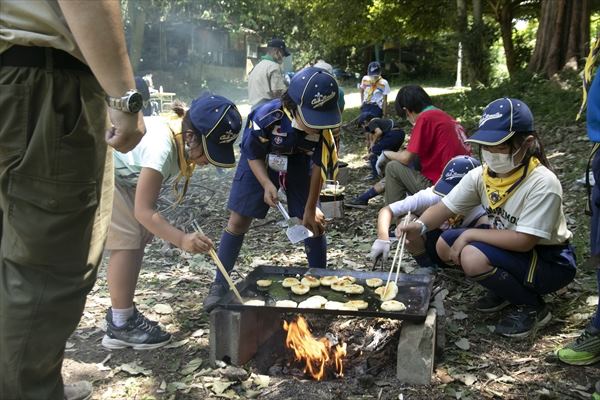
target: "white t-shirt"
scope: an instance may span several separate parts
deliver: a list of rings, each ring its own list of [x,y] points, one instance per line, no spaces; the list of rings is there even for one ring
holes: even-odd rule
[[[420,215],[428,208],[438,203],[443,197],[434,192],[431,186],[401,200],[393,203],[389,205],[394,217],[396,218],[409,212]],[[470,209],[465,216],[461,224],[461,227],[468,227],[476,220],[487,213],[482,206],[478,205]],[[446,221],[441,227],[441,229],[448,229],[449,227]]]
[[[489,202],[485,192],[485,187],[483,179],[483,167],[478,167],[470,171],[442,201],[452,212],[461,213],[479,204],[486,208],[491,227],[495,229],[508,229],[536,236],[540,238],[538,243],[542,245],[552,245],[563,244],[572,237],[572,233],[568,230],[562,206],[562,187],[556,175],[543,165],[538,165],[525,179],[503,205],[493,210],[489,207]]]
[[[151,168],[161,173],[163,177],[164,182],[178,175],[179,171],[177,151],[176,145],[166,119],[158,116],[143,117],[147,131],[137,146],[131,151],[125,154],[114,150],[115,178],[120,184],[131,187],[136,186],[142,168]]]
[[[384,96],[387,96],[391,91],[390,87],[387,81],[383,78],[381,78],[374,83],[372,76],[366,75],[361,80],[360,88],[364,91],[363,96],[363,103],[370,103],[377,104],[379,108],[383,108],[383,102]]]

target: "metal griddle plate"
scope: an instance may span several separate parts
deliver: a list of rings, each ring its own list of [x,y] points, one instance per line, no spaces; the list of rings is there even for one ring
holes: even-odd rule
[[[380,278],[385,282],[389,272],[340,270],[313,268],[259,266],[248,275],[244,281],[236,285],[241,295],[244,300],[256,299],[265,300],[265,306],[247,306],[239,303],[234,294],[230,290],[219,302],[220,307],[231,310],[266,309],[282,313],[290,312],[306,314],[311,313],[358,316],[367,317],[382,317],[406,320],[424,320],[428,310],[433,281],[429,275],[416,275],[400,274],[398,281],[398,294],[395,299],[404,303],[407,308],[402,311],[395,312],[385,311],[379,308],[381,301],[372,288],[366,286],[365,280],[369,278]],[[281,283],[285,277],[297,277],[298,274],[300,280],[303,275],[311,275],[319,278],[330,275],[341,276],[347,275],[357,278],[357,283],[365,287],[364,293],[356,295],[347,294],[335,291],[328,287],[320,286],[312,289],[305,295],[296,295],[288,288],[284,288]],[[276,307],[274,301],[289,299],[298,303],[314,295],[321,295],[332,301],[366,300],[370,306],[366,309],[357,311]],[[261,279],[268,279],[274,281],[269,288],[260,288],[256,285],[256,281]],[[392,281],[396,274],[392,274]]]

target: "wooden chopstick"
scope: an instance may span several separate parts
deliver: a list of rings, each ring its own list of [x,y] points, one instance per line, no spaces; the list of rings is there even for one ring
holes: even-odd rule
[[[400,259],[397,265],[397,270],[395,278],[395,282],[397,285],[398,276],[400,272],[400,261],[402,258],[404,250],[404,245],[406,236],[406,232],[403,232],[400,238],[397,246],[395,252],[390,270],[386,281],[384,293],[386,292],[389,283],[391,279],[391,275],[394,269],[398,255],[400,249]],[[410,218],[410,210],[405,217],[403,222],[403,226],[406,226],[408,222],[407,222]]]
[[[245,304],[241,296],[231,278],[227,271],[221,262],[214,248],[209,249],[209,253],[215,263],[225,278],[230,288],[234,293],[241,304]],[[204,234],[201,228],[195,220],[192,223],[193,228],[197,233]]]

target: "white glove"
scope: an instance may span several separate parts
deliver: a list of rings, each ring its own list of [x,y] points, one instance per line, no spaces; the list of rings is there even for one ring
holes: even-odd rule
[[[387,164],[390,160],[385,154],[385,151],[382,151],[378,158],[376,162],[376,170],[379,176],[383,177],[385,174],[385,168]]]
[[[371,248],[371,252],[369,254],[369,258],[374,262],[380,255],[384,263],[388,258],[390,250],[390,240],[376,239],[373,243]]]

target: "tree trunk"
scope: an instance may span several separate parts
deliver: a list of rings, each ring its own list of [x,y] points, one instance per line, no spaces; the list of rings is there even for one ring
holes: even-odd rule
[[[516,59],[512,36],[513,24],[512,26],[513,14],[513,9],[511,5],[511,0],[502,0],[496,12],[496,18],[500,26],[502,41],[506,60],[506,64],[509,75],[512,77],[517,70]]]
[[[530,60],[528,69],[533,72],[544,74],[551,77],[566,67],[578,69],[584,58],[589,45],[590,23],[590,7],[589,0],[542,0],[539,29],[537,33],[535,49]]]
[[[457,68],[455,86],[455,87],[460,88],[462,88],[462,57],[463,59],[462,52],[462,44],[460,41],[458,45]]]
[[[462,45],[463,40],[466,38],[467,26],[466,0],[456,0],[457,10],[456,31],[458,38],[459,46],[458,50],[457,65],[457,71],[456,86],[462,86],[462,68],[465,52],[464,48]]]
[[[141,4],[141,1],[134,1],[130,0],[128,6],[128,13],[132,26],[130,46],[130,58],[134,72],[135,71],[136,73],[141,59],[144,41],[144,32],[146,19],[145,4]]]

